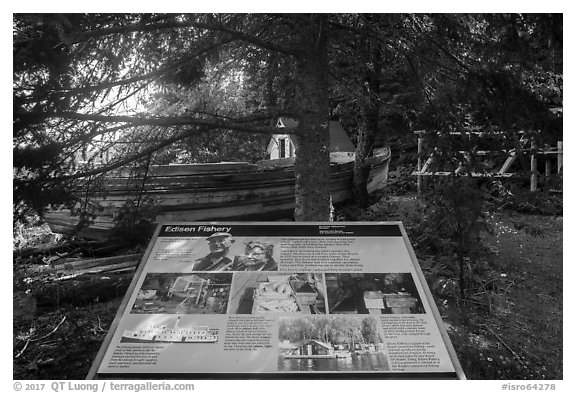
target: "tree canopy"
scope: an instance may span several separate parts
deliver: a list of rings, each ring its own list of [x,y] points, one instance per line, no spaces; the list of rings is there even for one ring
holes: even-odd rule
[[[562,15],[478,14],[151,14],[15,14],[13,20],[13,130],[14,210],[16,216],[32,209],[40,212],[51,204],[71,203],[85,184],[115,169],[154,157],[157,162],[192,162],[258,158],[268,135],[275,133],[274,120],[281,115],[296,119],[299,126],[292,131],[297,146],[296,173],[296,220],[328,220],[330,208],[327,120],[337,118],[359,132],[355,136],[359,168],[372,147],[375,133],[396,117],[408,126],[457,131],[472,126],[513,130],[530,128],[545,131],[546,136],[561,133],[561,118],[549,112],[549,106],[562,106]],[[237,149],[226,149],[231,137],[242,141]]]

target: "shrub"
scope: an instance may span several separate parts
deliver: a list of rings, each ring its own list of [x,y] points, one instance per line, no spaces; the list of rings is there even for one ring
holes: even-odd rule
[[[461,297],[465,295],[466,279],[471,279],[474,273],[472,256],[482,247],[481,234],[492,231],[486,219],[486,206],[484,193],[479,190],[477,183],[474,179],[461,176],[454,176],[440,179],[436,182],[436,186],[425,194],[426,209],[424,215],[424,219],[416,230],[416,243],[419,248],[447,257],[456,257],[457,262],[454,270],[458,271],[458,279]],[[444,258],[444,266],[450,268],[450,263]]]
[[[416,177],[411,175],[414,169],[410,166],[405,166],[399,165],[395,170],[391,170],[388,176],[386,188],[387,192],[394,195],[405,195],[416,191]]]
[[[127,200],[125,204],[115,213],[114,218],[113,234],[118,238],[133,246],[148,242],[152,234],[155,227],[155,220],[158,213],[158,209],[150,198],[143,198],[140,202],[132,200]]]

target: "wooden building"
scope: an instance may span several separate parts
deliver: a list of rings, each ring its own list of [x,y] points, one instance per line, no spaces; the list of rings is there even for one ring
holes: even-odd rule
[[[296,351],[298,355],[305,356],[334,356],[334,350],[333,346],[329,343],[324,342],[317,340],[311,339],[303,342],[299,345]]]
[[[290,134],[274,134],[271,138],[267,148],[267,152],[271,160],[276,159],[281,159],[295,157],[295,145]],[[347,152],[351,153],[355,151],[355,147],[346,133],[339,121],[329,121],[330,143],[330,153],[341,152]],[[288,118],[279,118],[276,125],[279,129],[292,129],[296,127],[297,123],[294,119]]]

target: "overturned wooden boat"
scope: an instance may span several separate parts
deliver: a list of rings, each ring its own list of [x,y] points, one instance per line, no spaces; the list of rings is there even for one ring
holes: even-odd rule
[[[141,173],[125,170],[107,176],[104,182],[91,198],[89,213],[96,217],[90,225],[79,229],[80,216],[67,209],[50,211],[45,214],[45,219],[54,232],[71,233],[78,231],[79,236],[95,239],[107,238],[114,223],[114,217],[128,201],[142,209],[151,202],[156,215],[156,221],[214,221],[272,220],[283,218],[292,218],[295,206],[295,195],[294,156],[290,157],[261,161],[256,164],[242,162],[153,166]],[[330,186],[332,201],[336,205],[349,200],[353,197],[352,186],[354,158],[353,146],[338,122],[330,122],[331,146]],[[369,193],[385,188],[388,173],[388,167],[391,153],[388,148],[376,149],[366,163],[371,168],[367,185]]]
[[[108,177],[101,188],[92,199],[92,212],[96,217],[90,225],[79,230],[79,235],[86,238],[99,239],[107,237],[113,225],[113,216],[129,201],[143,205],[145,199],[153,202],[153,207],[157,209],[156,221],[207,221],[266,220],[292,217],[295,205],[295,186],[293,158],[264,161],[257,164],[241,163],[226,163],[153,166],[145,177],[131,176],[127,173]],[[353,153],[332,153],[333,161],[330,167],[330,185],[332,200],[335,205],[349,200],[353,197],[352,182],[354,159]],[[367,186],[370,193],[384,188],[388,173],[390,149],[384,148],[376,151],[374,156],[367,159],[371,169]],[[78,229],[79,217],[67,209],[48,211],[44,217],[54,232],[71,233]]]

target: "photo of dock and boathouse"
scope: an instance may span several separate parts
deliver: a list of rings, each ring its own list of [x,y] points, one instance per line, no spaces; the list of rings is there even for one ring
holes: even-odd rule
[[[287,317],[279,318],[279,350],[278,371],[283,372],[307,372],[314,371],[323,372],[340,371],[357,372],[386,371],[390,369],[388,358],[378,323],[372,316],[329,316],[320,316],[298,317],[293,318]]]

